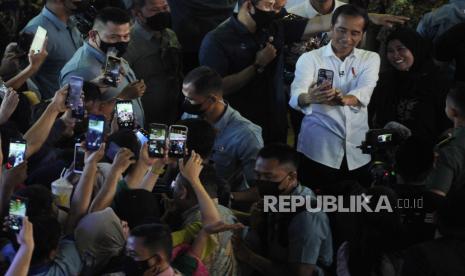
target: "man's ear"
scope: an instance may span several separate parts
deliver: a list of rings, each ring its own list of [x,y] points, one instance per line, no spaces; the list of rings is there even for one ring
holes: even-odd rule
[[[90,39],[96,43],[97,37],[97,31],[93,29],[89,31],[88,34],[89,39]]]

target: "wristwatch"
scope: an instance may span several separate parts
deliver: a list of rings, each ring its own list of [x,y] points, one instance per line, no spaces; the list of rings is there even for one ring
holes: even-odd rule
[[[263,73],[265,69],[265,67],[257,63],[254,63],[255,72],[259,74]]]

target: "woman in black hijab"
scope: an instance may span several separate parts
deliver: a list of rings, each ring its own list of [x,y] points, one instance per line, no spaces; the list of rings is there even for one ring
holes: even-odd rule
[[[369,107],[369,121],[371,128],[382,128],[388,123],[392,121],[398,122],[410,129],[413,136],[432,143],[437,143],[440,136],[451,124],[445,114],[445,98],[450,86],[445,75],[439,72],[439,68],[435,65],[431,56],[431,47],[422,37],[413,30],[406,28],[401,28],[391,33],[387,39],[386,57],[391,69],[381,74],[377,86],[374,91]]]

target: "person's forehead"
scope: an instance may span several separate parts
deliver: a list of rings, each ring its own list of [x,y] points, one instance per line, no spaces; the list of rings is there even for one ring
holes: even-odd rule
[[[116,24],[112,22],[107,22],[104,27],[104,31],[108,34],[126,34],[130,33],[130,23],[120,24]]]
[[[364,18],[361,16],[354,16],[346,15],[340,14],[342,15],[339,15],[335,23],[335,27],[342,27],[351,31],[358,31],[363,32],[363,30],[365,23]]]
[[[258,157],[255,164],[255,170],[258,172],[268,173],[272,173],[278,169],[280,168],[280,164],[278,160],[273,158],[274,159],[267,159],[259,157]]]

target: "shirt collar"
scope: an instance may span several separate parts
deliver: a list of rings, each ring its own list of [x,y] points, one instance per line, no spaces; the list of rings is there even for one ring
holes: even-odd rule
[[[66,30],[67,28],[67,24],[66,24],[62,21],[52,12],[47,8],[45,6],[42,10],[42,15],[52,22],[53,25],[59,30]]]
[[[154,35],[153,33],[148,31],[137,21],[136,21],[134,25],[134,31],[140,35],[141,35],[142,38],[146,40],[151,40]]]
[[[223,129],[226,127],[233,115],[233,111],[235,111],[227,104],[226,104],[224,113],[223,114],[219,121],[217,121],[214,125],[215,128],[221,131]]]
[[[323,50],[323,54],[326,58],[327,57],[333,56],[339,59],[334,52],[331,45],[332,41],[332,39],[326,46],[324,46]],[[359,56],[359,52],[360,50],[356,48],[354,48],[354,49],[350,55],[347,57],[353,57],[358,58]]]
[[[84,50],[88,52],[101,63],[104,64],[106,60],[106,54],[105,54],[99,50],[93,47],[87,42],[85,42],[84,45]]]
[[[250,34],[249,30],[246,28],[244,24],[240,22],[237,18],[237,15],[232,15],[234,16],[231,16],[228,23],[236,30],[240,33],[243,34]]]

